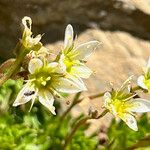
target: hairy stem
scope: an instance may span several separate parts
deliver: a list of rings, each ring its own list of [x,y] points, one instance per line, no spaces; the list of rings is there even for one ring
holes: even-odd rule
[[[79,97],[78,97],[74,98],[74,99],[72,103],[69,108],[65,111],[61,117],[61,122],[65,117],[71,110],[76,104],[80,103],[83,99],[84,98],[79,99]],[[90,99],[94,99],[100,97],[102,97],[103,96],[105,92],[101,93],[100,93],[93,95],[89,96]],[[80,92],[80,94],[81,94],[81,93]]]
[[[63,146],[62,150],[66,150],[65,149],[67,146],[71,141],[73,136],[79,127],[86,123],[87,120],[91,118],[90,117],[86,117],[82,119],[74,126],[74,127],[68,136],[66,137],[65,142]]]
[[[1,77],[0,82],[0,86],[13,76],[17,71],[19,67],[20,63],[16,60],[14,63],[13,67],[11,67],[9,71],[3,76]]]
[[[60,118],[61,122],[65,117],[70,111],[74,106],[74,104],[75,106],[81,94],[81,92],[80,92],[76,94],[71,105],[69,107],[63,114]]]
[[[94,99],[100,97],[101,97],[106,93],[104,92],[100,93],[93,95],[87,97],[90,99]]]
[[[131,92],[134,92],[140,90],[142,89],[138,86],[134,86],[136,87],[132,87]]]
[[[66,137],[65,142],[63,146],[62,150],[66,150],[65,149],[67,146],[71,141],[75,133],[81,126],[85,124],[87,120],[92,119],[99,119],[103,117],[108,111],[109,110],[104,110],[98,117],[94,118],[90,116],[85,117],[78,121],[73,128],[69,135]]]
[[[132,150],[143,147],[148,147],[150,142],[150,135],[149,135],[145,137],[144,138],[139,140],[138,142],[134,144],[130,147],[125,150]]]
[[[106,115],[109,111],[106,109],[99,115],[99,116],[94,119],[99,119]]]
[[[16,59],[13,65],[12,66],[5,75],[2,76],[0,80],[0,86],[2,86],[2,84],[3,84],[9,79],[16,74],[19,70],[21,66],[21,64],[24,58],[28,52],[27,51],[27,50],[22,47],[20,47],[20,51],[22,51],[18,57]]]

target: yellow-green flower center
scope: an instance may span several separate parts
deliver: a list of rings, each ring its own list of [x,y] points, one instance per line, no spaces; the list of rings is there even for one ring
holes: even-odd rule
[[[125,101],[116,99],[111,99],[111,100],[108,104],[108,108],[110,111],[112,113],[116,115],[120,116],[124,113],[127,113],[129,108],[131,107],[131,105],[126,103]]]
[[[41,68],[34,73],[35,74],[30,75],[30,79],[32,80],[33,78],[33,82],[32,83],[34,84],[35,88],[39,88],[37,89],[41,88],[45,88],[48,84],[49,85],[51,81],[52,75],[49,71],[48,68],[45,68],[43,67]]]
[[[143,81],[147,88],[150,90],[150,79],[146,79],[145,77],[144,81]]]
[[[70,58],[71,57],[65,56],[64,61],[64,63],[66,67],[66,71],[69,73],[73,72],[72,71],[72,67],[77,65],[81,62],[78,60],[73,60]]]

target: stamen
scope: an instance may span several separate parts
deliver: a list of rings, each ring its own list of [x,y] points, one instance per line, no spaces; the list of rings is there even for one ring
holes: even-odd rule
[[[136,92],[135,94],[125,99],[125,101],[127,101],[138,95]]]

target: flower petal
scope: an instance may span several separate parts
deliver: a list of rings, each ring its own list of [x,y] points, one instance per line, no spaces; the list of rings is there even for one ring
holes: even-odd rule
[[[111,97],[111,96],[110,92],[106,92],[104,95],[104,99],[110,99]]]
[[[40,92],[42,93],[37,96],[39,96],[39,100],[41,104],[42,104],[47,108],[48,108],[51,113],[55,115],[56,115],[55,111],[55,107],[53,106],[54,100],[53,95],[48,91],[43,91],[45,92]]]
[[[51,73],[53,73],[51,72],[62,74],[66,71],[66,67],[65,64],[61,63],[54,62],[50,63],[48,65],[49,69],[50,67]]]
[[[65,34],[64,45],[64,49],[69,48],[72,46],[73,42],[73,28],[70,24],[68,25],[67,26],[65,30]]]
[[[32,21],[30,17],[25,16],[22,20],[22,24],[24,25],[24,30],[23,34],[22,39],[25,40],[25,38],[29,36],[30,37],[32,35],[31,28]]]
[[[81,91],[86,91],[87,89],[84,83],[80,77],[76,78],[78,77],[72,76],[68,74],[66,77],[67,78],[75,83],[80,87]]]
[[[119,116],[129,127],[130,128],[135,131],[138,131],[137,123],[135,118],[133,118],[135,117],[128,113],[124,113],[120,116]]]
[[[107,109],[108,107],[108,103],[111,102],[111,94],[108,92],[106,92],[103,97],[104,101],[104,105]]]
[[[61,54],[59,61],[59,62],[62,72],[65,72],[66,70],[66,66],[64,62],[65,57],[64,54]]]
[[[78,76],[82,78],[89,78],[92,73],[92,72],[88,67],[83,64],[81,65],[72,66],[71,70],[71,74]]]
[[[135,99],[134,99],[129,103],[133,104],[131,105],[132,107],[130,109],[131,112],[140,112],[138,113],[150,112],[150,101],[145,99],[137,98]]]
[[[34,99],[36,97],[36,93],[34,87],[33,89],[33,85],[32,87],[30,83],[26,83],[17,96],[16,100],[14,101],[13,106],[16,106],[21,105],[26,103],[32,99]]]
[[[86,60],[92,53],[97,47],[100,43],[101,42],[95,41],[92,41],[82,44],[77,47],[72,51],[74,54],[72,57],[75,59],[84,60]]]
[[[30,112],[32,108],[35,101],[37,95],[37,92],[36,92],[35,96],[36,94],[36,96],[33,97],[31,101],[31,105],[29,111]]]
[[[36,70],[41,68],[43,66],[43,62],[39,59],[37,58],[33,58],[35,59],[31,59],[29,63],[28,69],[31,74],[33,74]]]
[[[25,16],[22,20],[22,24],[23,24],[25,28],[29,28],[31,30],[31,26],[32,22],[31,18],[27,16]],[[29,27],[27,26],[29,25]],[[28,22],[28,25],[27,24]]]
[[[148,62],[146,66],[148,68],[150,68],[150,58],[149,56]]]
[[[122,94],[129,94],[131,89],[131,80],[133,79],[133,75],[129,77],[122,85],[119,90]]]
[[[51,62],[53,63],[49,63],[48,65],[50,68],[54,68],[58,66],[58,63],[56,62]]]
[[[29,36],[26,37],[26,42],[29,47],[31,47],[39,43],[41,39],[42,36],[40,34],[38,35],[34,38]]]
[[[139,76],[137,80],[137,84],[144,89],[148,90],[148,88],[144,83],[144,76],[142,75],[140,76]]]
[[[79,85],[72,81],[68,79],[63,77],[59,77],[59,78],[53,80],[52,83],[53,81],[52,85],[55,90],[59,92],[68,93],[76,93],[82,91],[82,88],[81,90],[82,87],[79,87]]]

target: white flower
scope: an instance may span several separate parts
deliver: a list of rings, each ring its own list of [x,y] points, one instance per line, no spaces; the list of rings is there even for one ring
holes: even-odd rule
[[[104,104],[106,108],[107,109],[108,109],[110,113],[111,113],[117,118],[119,118],[123,120],[129,127],[135,131],[139,130],[138,129],[136,120],[134,116],[135,111],[136,112],[140,113],[149,112],[150,110],[150,101],[145,99],[140,98],[136,98],[134,99],[135,94],[130,93],[130,89],[128,85],[129,85],[130,80],[127,80],[119,90],[110,92],[106,92],[104,95]]]
[[[35,45],[40,44],[41,46],[41,43],[39,43],[41,39],[41,35],[40,34],[35,37],[32,36],[31,25],[32,25],[32,21],[30,17],[25,16],[22,20],[22,24],[24,25],[24,30],[22,38],[22,42],[25,47],[28,48],[33,48]]]
[[[60,59],[66,68],[66,70],[69,74],[79,78],[87,78],[91,75],[92,71],[84,64],[84,61],[86,61],[88,57],[92,54],[93,50],[99,45],[99,42],[95,40],[96,41],[91,41],[80,45],[76,47],[74,47],[73,38],[73,29],[71,25],[69,24],[66,28],[65,32],[64,47],[63,51],[62,52],[61,59]]]
[[[137,80],[137,84],[142,88],[147,90],[150,91],[150,57],[148,61],[148,62],[145,68],[144,69],[144,75],[139,76]]]
[[[54,100],[54,96],[55,94],[59,95],[59,92],[68,93],[76,93],[81,91],[85,88],[80,85],[74,80],[66,76],[62,73],[61,66],[56,62],[49,63],[43,62],[39,59],[37,58],[35,58],[30,60],[28,68],[29,72],[30,72],[29,79],[19,93],[14,103],[13,102],[13,106],[17,106],[23,104],[24,104],[31,100],[32,102],[30,110],[36,98],[38,98],[39,102],[49,109],[54,115],[55,113],[55,107],[53,106]]]

